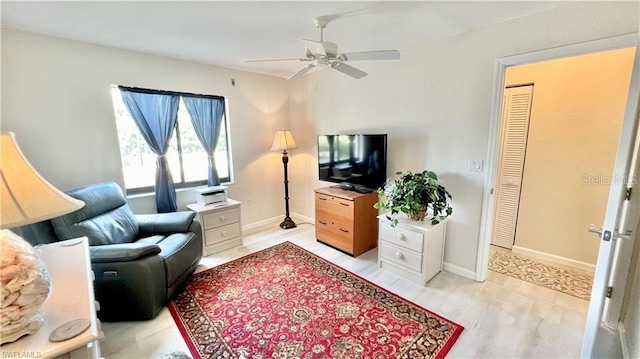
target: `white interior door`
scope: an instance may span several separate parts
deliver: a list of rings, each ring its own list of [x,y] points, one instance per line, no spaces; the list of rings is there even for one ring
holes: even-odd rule
[[[600,327],[602,323],[604,307],[607,300],[607,292],[611,278],[615,250],[620,240],[624,240],[624,236],[619,236],[617,231],[628,223],[629,209],[637,206],[628,204],[627,191],[630,181],[626,181],[630,173],[638,173],[638,163],[631,160],[639,157],[634,155],[638,149],[634,146],[637,136],[640,99],[640,42],[637,43],[635,56],[627,102],[614,168],[605,218],[600,237],[600,245],[597,259],[596,268],[581,353],[581,357],[586,358],[594,357],[594,351]],[[617,272],[628,270],[622,266],[617,266]],[[631,233],[632,240],[636,233]],[[622,285],[620,290],[625,290]],[[637,195],[632,197],[637,199]]]
[[[511,249],[514,243],[516,228],[526,150],[533,91],[533,84],[505,88],[502,113],[501,148],[498,161],[499,165],[496,189],[496,202],[493,231],[492,244],[506,248]]]

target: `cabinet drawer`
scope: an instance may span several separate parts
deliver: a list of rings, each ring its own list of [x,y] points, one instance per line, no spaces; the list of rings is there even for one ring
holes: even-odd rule
[[[316,194],[316,217],[341,218],[352,222],[354,214],[354,202],[337,197],[329,196],[321,194]]]
[[[423,233],[399,227],[393,228],[388,222],[380,221],[379,226],[379,238],[390,243],[422,253],[423,249]]]
[[[354,209],[354,205],[353,201],[349,201],[338,197],[332,197],[332,203],[331,210],[333,211],[335,216],[344,218],[350,220],[353,218]]]
[[[203,226],[205,230],[218,227],[229,224],[239,222],[239,211],[236,207],[231,209],[223,210],[205,214],[203,215],[203,219],[204,223]]]
[[[349,253],[353,253],[353,243],[352,232],[346,233],[334,226],[330,224],[324,224],[317,220],[316,223],[316,238],[321,241]]]
[[[234,223],[230,224],[216,228],[207,230],[205,233],[205,246],[209,246],[240,236],[240,223]]]
[[[408,269],[419,273],[421,272],[422,264],[422,255],[416,253],[401,247],[382,241],[379,244],[379,250],[382,258],[387,261],[402,265]]]

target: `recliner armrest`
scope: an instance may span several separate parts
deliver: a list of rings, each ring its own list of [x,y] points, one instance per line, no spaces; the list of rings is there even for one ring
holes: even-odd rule
[[[161,249],[158,245],[154,244],[128,243],[122,244],[102,245],[89,247],[91,263],[99,263],[122,262],[133,261],[152,255],[156,255],[160,253]]]
[[[170,234],[183,232],[187,232],[195,216],[195,212],[187,211],[180,211],[182,212],[177,212],[145,215],[136,215],[139,226],[139,231],[143,234]]]

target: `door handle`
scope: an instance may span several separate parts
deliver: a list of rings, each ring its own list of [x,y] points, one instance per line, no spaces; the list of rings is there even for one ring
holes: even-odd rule
[[[590,224],[588,230],[588,232],[597,234],[600,236],[602,236],[603,229],[602,227],[598,228],[596,228],[594,224]]]
[[[625,231],[625,233],[619,233],[616,229],[614,232],[614,239],[618,240],[616,239],[630,240],[632,231],[630,230]],[[592,224],[591,223],[588,229],[588,232],[598,234],[598,236],[602,237],[603,231],[603,227],[597,228]],[[604,239],[605,241],[609,241],[611,238],[610,232],[606,231]]]

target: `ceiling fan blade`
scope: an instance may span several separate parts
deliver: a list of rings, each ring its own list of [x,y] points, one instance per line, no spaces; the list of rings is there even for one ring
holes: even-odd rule
[[[245,63],[262,62],[268,62],[287,61],[311,61],[310,59],[298,58],[289,58],[283,59],[285,58],[281,59],[269,59],[249,60],[245,60]]]
[[[305,46],[312,54],[325,56],[327,55],[324,46],[322,42],[313,40],[303,39],[302,40],[302,41]]]
[[[291,80],[299,77],[305,74],[306,73],[316,65],[312,63],[305,66],[289,77],[288,80]]]
[[[380,51],[372,51],[356,52],[341,54],[340,57],[344,61],[374,60],[393,60],[400,59],[400,52],[396,50],[382,50]]]
[[[352,66],[345,64],[341,62],[335,62],[331,64],[332,68],[337,70],[343,73],[356,79],[360,79],[368,75],[367,74],[367,73],[360,70]]]

